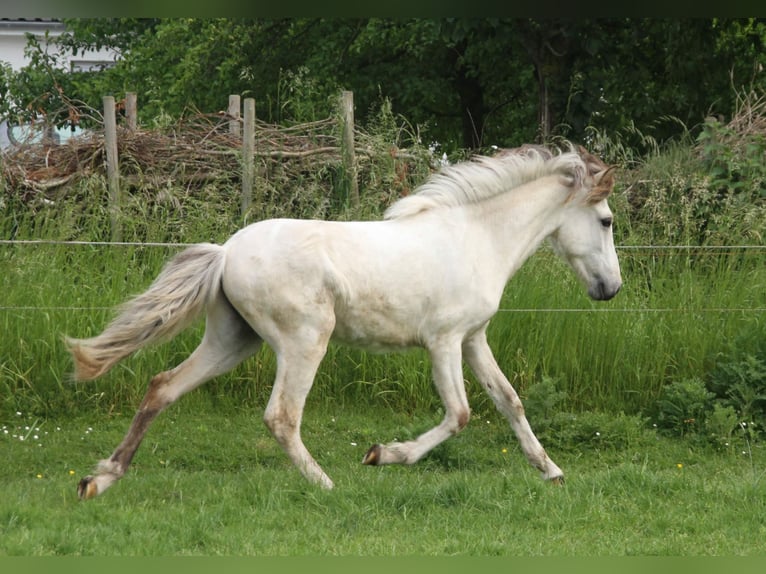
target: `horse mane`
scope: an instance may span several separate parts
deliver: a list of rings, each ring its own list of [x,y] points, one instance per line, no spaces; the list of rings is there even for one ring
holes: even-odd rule
[[[587,178],[608,169],[600,159],[590,154],[582,147],[576,148],[568,143],[564,149],[558,148],[551,150],[542,146],[526,145],[517,148],[501,150],[493,156],[478,155],[469,160],[445,167],[433,174],[410,195],[395,202],[385,212],[384,219],[394,219],[412,216],[439,207],[453,207],[480,202],[545,176],[559,175],[565,178],[566,185],[578,190]],[[610,176],[609,181],[593,187],[586,201],[594,203],[606,197],[613,189],[613,180]]]

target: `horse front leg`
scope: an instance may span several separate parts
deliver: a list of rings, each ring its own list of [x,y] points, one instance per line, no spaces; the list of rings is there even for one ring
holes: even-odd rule
[[[430,349],[433,368],[433,380],[445,408],[445,415],[440,424],[417,437],[412,441],[373,445],[365,455],[362,462],[367,465],[400,464],[414,464],[435,447],[464,428],[470,419],[470,410],[466,395],[462,373],[462,360],[459,341]]]
[[[463,351],[465,359],[481,385],[492,399],[498,409],[508,420],[520,443],[521,448],[530,464],[541,472],[543,479],[550,480],[555,483],[563,483],[563,472],[549,457],[533,432],[525,415],[524,407],[515,390],[499,367],[488,344],[486,337],[486,332],[482,330],[474,335],[463,343]]]

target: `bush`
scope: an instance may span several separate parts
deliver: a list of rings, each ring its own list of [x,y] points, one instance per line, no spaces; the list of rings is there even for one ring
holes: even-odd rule
[[[655,421],[659,431],[672,436],[698,435],[704,427],[705,419],[713,404],[714,394],[708,390],[702,380],[695,377],[674,382],[664,387],[656,405]]]
[[[746,352],[741,358],[721,363],[711,372],[709,386],[722,405],[732,408],[742,421],[756,424],[762,430],[766,422],[766,360]]]
[[[622,412],[612,413],[590,411],[575,413],[560,410],[567,399],[567,393],[560,388],[560,381],[549,377],[544,377],[541,381],[530,386],[525,402],[525,409],[539,439],[546,447],[579,451],[584,450],[620,450],[638,446],[654,435],[648,429],[646,418],[636,415],[628,415]]]

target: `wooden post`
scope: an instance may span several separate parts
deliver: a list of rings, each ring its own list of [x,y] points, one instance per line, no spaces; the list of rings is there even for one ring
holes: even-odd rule
[[[229,125],[229,133],[237,137],[240,135],[240,108],[241,104],[239,95],[230,95],[229,98],[228,110],[227,111],[230,118]]]
[[[133,92],[127,92],[125,100],[125,108],[127,127],[131,132],[136,130],[137,126],[137,94]]]
[[[251,204],[254,175],[255,106],[255,100],[247,97],[244,101],[244,113],[243,117],[244,123],[242,149],[242,185],[241,212],[244,218]]]
[[[341,94],[341,110],[343,125],[342,145],[344,170],[346,175],[349,196],[352,207],[359,207],[359,193],[355,155],[354,140],[354,111],[353,92],[345,90]]]
[[[120,200],[118,154],[116,124],[115,101],[113,96],[103,96],[104,116],[104,131],[108,188],[109,192],[109,208],[111,224],[111,239],[116,242],[121,241],[122,237],[120,222]]]

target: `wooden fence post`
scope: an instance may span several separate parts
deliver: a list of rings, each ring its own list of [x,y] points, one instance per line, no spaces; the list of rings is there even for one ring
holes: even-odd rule
[[[241,104],[239,95],[229,95],[228,115],[231,119],[229,121],[229,133],[237,137],[240,135],[240,114]]]
[[[243,117],[244,123],[242,149],[242,185],[241,212],[244,217],[252,202],[252,195],[254,175],[255,106],[255,100],[252,98],[245,98],[244,103],[244,112]]]
[[[353,207],[359,207],[359,193],[354,143],[354,109],[353,92],[345,90],[341,92],[341,110],[343,125],[342,147],[343,155],[343,164],[346,177],[350,201]]]
[[[125,100],[125,108],[127,127],[131,132],[136,130],[137,126],[137,94],[133,92],[127,92]]]
[[[103,96],[104,116],[104,130],[107,176],[109,195],[109,208],[111,224],[111,240],[117,242],[122,241],[122,234],[120,222],[120,200],[118,154],[116,124],[115,101],[113,96]]]

